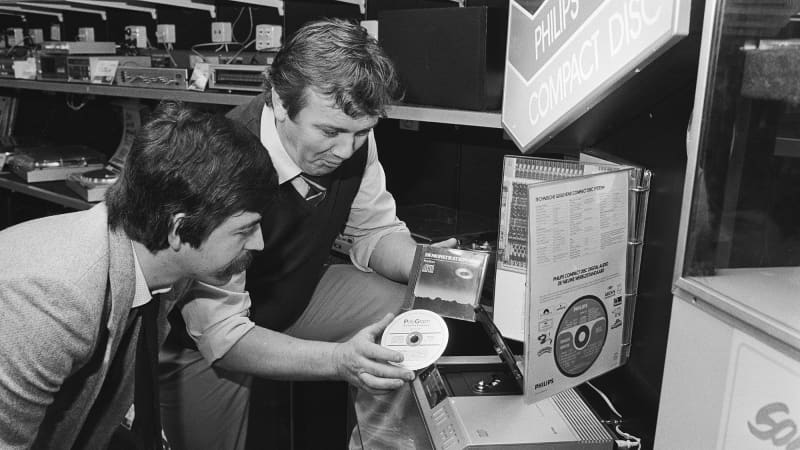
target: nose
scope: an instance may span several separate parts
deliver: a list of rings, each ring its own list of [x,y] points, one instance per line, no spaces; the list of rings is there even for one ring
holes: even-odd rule
[[[256,230],[253,231],[253,232],[247,241],[245,247],[246,250],[260,251],[264,249],[264,244],[262,232],[261,228],[259,224]]]
[[[344,133],[340,134],[339,139],[333,149],[333,154],[342,160],[346,160],[350,158],[354,153],[357,149],[357,140],[354,134],[348,133]]]

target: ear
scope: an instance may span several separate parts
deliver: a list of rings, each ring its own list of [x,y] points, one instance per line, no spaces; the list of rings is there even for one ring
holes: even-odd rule
[[[283,102],[277,93],[274,88],[272,88],[270,94],[272,97],[272,103],[273,113],[277,121],[284,121],[288,116],[288,112],[284,106]]]
[[[178,234],[178,230],[182,221],[186,214],[182,213],[177,214],[173,215],[171,222],[168,238],[169,247],[174,251],[178,251],[183,243],[179,235]]]

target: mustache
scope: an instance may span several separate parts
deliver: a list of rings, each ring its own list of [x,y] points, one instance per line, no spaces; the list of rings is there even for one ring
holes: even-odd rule
[[[221,270],[219,274],[223,277],[233,276],[238,273],[245,271],[251,264],[254,258],[252,251],[247,250],[244,254],[234,260],[227,266]]]

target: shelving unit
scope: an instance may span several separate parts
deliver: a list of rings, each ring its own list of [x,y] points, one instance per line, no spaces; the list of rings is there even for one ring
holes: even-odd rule
[[[253,94],[246,94],[215,92],[207,92],[137,88],[120,86],[16,79],[0,79],[0,88],[18,89],[79,94],[148,99],[172,99],[187,102],[226,105],[234,106],[246,103],[252,98]],[[500,111],[469,111],[425,106],[405,105],[397,105],[390,108],[387,112],[387,117],[391,119],[410,120],[468,126],[495,128],[501,128]]]
[[[32,90],[46,92],[146,99],[153,100],[170,99],[193,103],[216,104],[234,106],[247,103],[255,94],[154,89],[62,82],[14,79],[0,79],[0,89]],[[387,117],[391,119],[438,123],[455,125],[494,128],[502,128],[500,112],[473,111],[412,105],[396,105],[387,110]],[[29,184],[18,179],[12,174],[0,171],[0,188],[14,192],[18,192],[74,209],[87,209],[93,205],[80,198],[65,186],[63,182],[56,182]]]
[[[46,182],[29,184],[23,181],[12,174],[7,172],[0,172],[0,188],[13,192],[16,192],[51,202],[66,207],[78,210],[83,210],[91,208],[94,204],[86,201],[79,197],[68,188],[64,182],[58,181]]]

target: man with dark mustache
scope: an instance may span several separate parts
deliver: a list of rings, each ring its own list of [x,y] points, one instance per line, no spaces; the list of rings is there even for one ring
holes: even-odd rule
[[[119,180],[107,191],[106,201],[88,210],[37,219],[0,231],[0,444],[3,449],[125,448],[124,443],[139,449],[162,449],[162,436],[158,405],[156,371],[158,344],[166,334],[166,314],[175,303],[174,298],[197,281],[216,286],[223,285],[248,266],[254,252],[264,248],[260,225],[263,212],[272,204],[277,193],[276,173],[261,143],[243,127],[222,116],[203,112],[175,102],[162,103],[145,125],[138,131]],[[133,412],[132,430],[120,426],[129,411]]]

